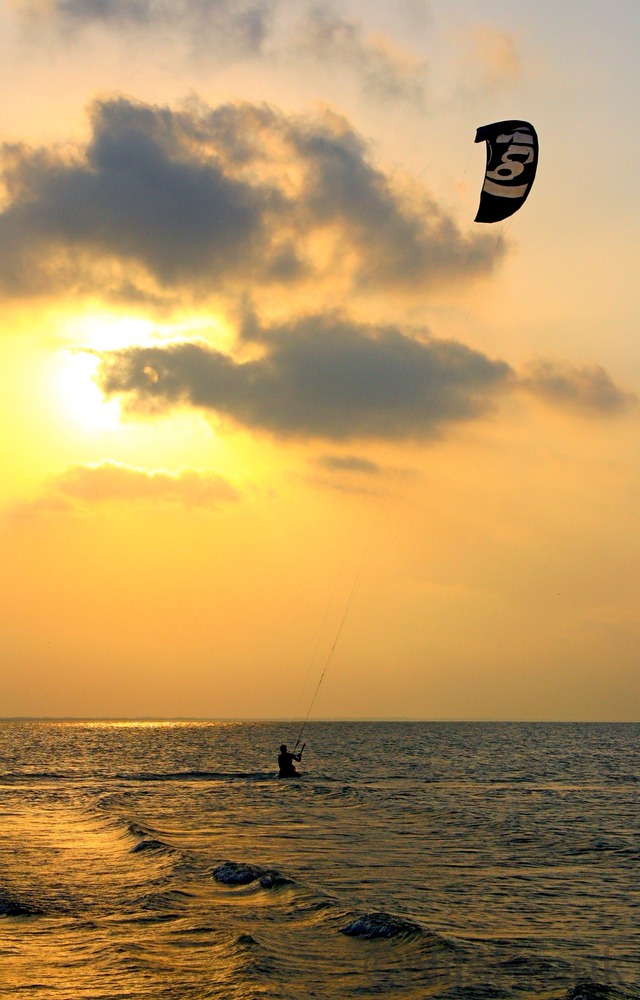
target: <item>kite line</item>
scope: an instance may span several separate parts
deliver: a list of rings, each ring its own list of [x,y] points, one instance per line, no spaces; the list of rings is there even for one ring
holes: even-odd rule
[[[506,228],[504,222],[522,206],[528,196],[536,174],[539,150],[538,138],[534,127],[528,122],[520,120],[505,120],[477,128],[475,142],[486,142],[486,167],[479,205],[475,219],[475,223],[500,223],[495,249],[503,242]],[[390,508],[399,469],[397,466],[388,480],[381,497],[370,533],[358,565],[330,648],[295,744],[298,747],[342,634],[375,539]],[[413,405],[409,408],[401,437],[401,454],[405,452],[421,406],[425,400],[428,387],[423,370]],[[454,286],[455,300],[460,295],[462,271],[469,252],[470,241],[468,235],[464,242]],[[303,688],[318,651],[321,637],[326,625],[337,585],[336,580],[303,684]],[[449,301],[449,320],[456,302]],[[424,369],[428,364],[428,358],[424,358]]]

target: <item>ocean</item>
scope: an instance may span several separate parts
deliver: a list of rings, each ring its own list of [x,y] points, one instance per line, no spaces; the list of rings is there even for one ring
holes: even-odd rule
[[[377,997],[440,1000],[595,1000],[640,998],[640,827],[639,804],[640,724],[596,724],[312,722],[306,726],[301,778],[276,779],[278,744],[295,744],[300,722],[71,722],[9,721],[0,723],[0,998],[45,1000],[239,1000]]]

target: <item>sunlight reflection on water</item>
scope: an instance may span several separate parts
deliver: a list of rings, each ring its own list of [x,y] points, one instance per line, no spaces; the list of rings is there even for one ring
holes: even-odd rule
[[[563,997],[580,982],[598,982],[605,991],[591,998],[640,996],[637,866],[640,858],[637,781],[639,727],[483,724],[311,724],[301,780],[276,781],[275,756],[289,726],[266,723],[143,722],[15,723],[0,726],[0,910],[2,922],[0,998],[27,988],[33,998],[127,997],[230,998],[314,996],[339,1000],[360,995],[449,998]],[[216,874],[223,861],[245,866],[247,883],[220,882]],[[344,928],[364,929],[351,938]]]

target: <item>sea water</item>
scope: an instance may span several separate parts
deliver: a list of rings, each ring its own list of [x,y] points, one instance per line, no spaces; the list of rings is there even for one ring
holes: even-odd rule
[[[275,777],[279,743],[295,743],[298,729],[294,723],[16,722],[0,723],[0,997],[60,1000],[327,998],[375,997],[486,1000],[500,998],[623,1000],[640,997],[640,833],[638,791],[640,726],[630,724],[310,723],[303,734],[307,744],[298,780]]]

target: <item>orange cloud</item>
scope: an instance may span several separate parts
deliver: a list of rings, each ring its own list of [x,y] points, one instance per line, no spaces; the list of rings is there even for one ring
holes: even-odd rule
[[[13,514],[31,514],[41,512],[64,512],[74,509],[77,505],[86,506],[110,502],[148,503],[197,508],[213,509],[238,500],[240,495],[237,489],[225,479],[215,473],[184,469],[177,473],[158,471],[151,472],[109,461],[96,464],[77,464],[69,466],[64,472],[50,479],[42,495],[14,510]]]

